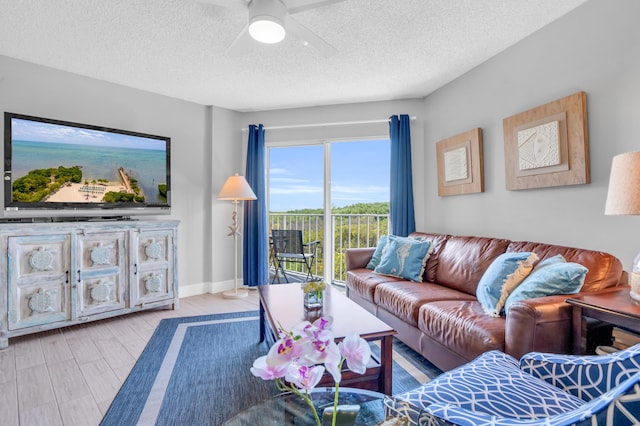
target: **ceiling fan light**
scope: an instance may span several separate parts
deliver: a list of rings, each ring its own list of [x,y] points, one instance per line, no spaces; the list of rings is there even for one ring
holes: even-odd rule
[[[249,32],[252,38],[262,43],[269,44],[273,44],[281,42],[285,38],[286,32],[284,27],[276,18],[268,16],[260,16],[253,18],[249,26]]]

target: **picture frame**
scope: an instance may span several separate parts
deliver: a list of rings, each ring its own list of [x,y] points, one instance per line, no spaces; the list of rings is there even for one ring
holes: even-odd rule
[[[503,119],[505,166],[505,181],[507,190],[515,190],[583,184],[590,183],[586,105],[586,92],[576,93]]]
[[[460,195],[484,192],[482,130],[479,127],[440,141],[436,143],[437,166],[438,172],[438,196]]]

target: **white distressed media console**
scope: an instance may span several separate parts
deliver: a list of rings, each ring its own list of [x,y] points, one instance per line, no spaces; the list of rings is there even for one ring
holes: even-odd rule
[[[151,221],[123,220],[97,222],[89,221],[33,223],[0,223],[0,345],[0,349],[8,347],[8,338],[163,306],[178,308],[177,254],[177,235],[178,221]]]

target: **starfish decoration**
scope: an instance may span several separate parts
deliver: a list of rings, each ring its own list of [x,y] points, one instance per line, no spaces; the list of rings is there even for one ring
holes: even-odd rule
[[[236,217],[238,213],[234,211],[232,214],[232,217],[233,223],[227,227],[230,229],[230,232],[226,235],[231,236],[239,236],[241,235],[238,229],[237,221]]]

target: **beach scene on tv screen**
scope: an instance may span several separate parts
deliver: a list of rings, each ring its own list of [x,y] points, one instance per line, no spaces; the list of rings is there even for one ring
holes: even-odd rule
[[[123,203],[166,204],[166,144],[165,140],[49,123],[12,118],[12,201],[23,203]]]

